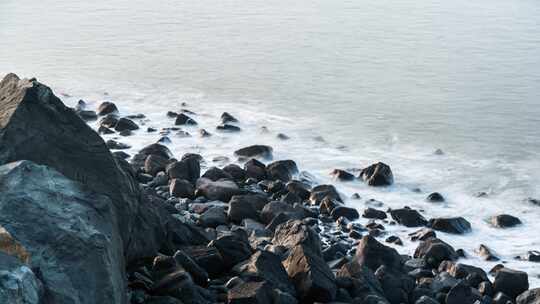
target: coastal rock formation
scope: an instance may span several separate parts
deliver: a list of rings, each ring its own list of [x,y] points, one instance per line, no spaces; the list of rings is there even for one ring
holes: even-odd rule
[[[387,186],[393,184],[394,179],[393,174],[389,166],[381,162],[372,165],[368,167],[363,169],[360,173],[359,178],[365,181],[368,185],[373,186]]]

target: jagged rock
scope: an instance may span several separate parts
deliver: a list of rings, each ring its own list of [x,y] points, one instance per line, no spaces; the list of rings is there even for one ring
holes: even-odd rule
[[[412,241],[418,241],[416,240],[423,241],[424,241],[430,238],[436,238],[436,232],[429,228],[423,228],[421,229],[416,231],[409,234],[410,237]]]
[[[540,304],[540,288],[535,288],[537,289],[532,289],[524,292],[518,296],[516,300],[516,304]]]
[[[457,260],[458,256],[454,249],[449,245],[441,240],[436,238],[429,238],[419,244],[414,253],[414,258],[421,258],[425,260],[428,264],[435,268],[439,266],[442,261],[448,260],[452,261]]]
[[[280,180],[284,182],[287,182],[291,180],[293,175],[298,173],[298,169],[296,163],[291,160],[279,160],[281,161],[276,161],[272,163],[267,166],[267,175],[270,179],[275,180]]]
[[[344,170],[338,169],[334,169],[331,174],[332,175],[334,179],[342,181],[351,181],[355,179],[355,176],[352,174]]]
[[[172,296],[180,300],[184,303],[195,304],[203,304],[207,302],[202,296],[193,281],[190,274],[180,269],[168,274],[167,274],[155,282],[151,289],[151,294],[159,296]]]
[[[98,115],[102,116],[115,113],[118,113],[118,109],[116,105],[114,103],[110,102],[104,102],[99,105],[97,112]]]
[[[351,221],[359,218],[359,214],[357,210],[353,208],[342,206],[336,206],[331,212],[330,214],[334,220],[336,220],[341,217],[344,217]]]
[[[495,273],[495,278],[493,282],[493,288],[495,293],[501,292],[505,294],[514,299],[529,288],[528,276],[526,272],[519,271],[511,269],[504,267]]]
[[[151,155],[155,155],[168,160],[171,158],[172,154],[170,150],[164,145],[158,143],[154,143],[145,147],[138,152],[132,159],[131,164],[136,168],[144,167],[146,159]]]
[[[20,249],[11,244],[11,252],[7,247],[0,250],[23,258],[30,268],[39,270],[39,277],[47,297],[46,303],[99,303],[113,300],[118,303],[125,303],[124,261],[122,244],[112,204],[108,197],[91,192],[82,185],[66,178],[54,170],[28,161],[6,164],[0,167],[0,226],[19,243]],[[32,271],[21,266],[16,270],[21,275],[19,279],[7,277],[4,279],[14,281],[21,280],[28,283],[28,294],[14,295],[2,295],[0,286],[0,297],[27,296],[35,299],[39,290],[38,282],[32,275]]]
[[[489,261],[498,261],[499,259],[492,251],[490,248],[483,244],[482,243],[476,251],[477,254],[481,256],[484,260]]]
[[[200,176],[200,162],[198,158],[194,156],[195,157],[183,157],[182,160],[170,163],[166,168],[166,171],[170,179],[184,179],[195,185]]]
[[[424,226],[427,224],[427,220],[417,211],[412,209],[406,208],[402,208],[400,209],[394,209],[390,211],[390,214],[395,221],[407,227],[415,227]]]
[[[240,157],[250,158],[259,157],[269,159],[271,159],[273,150],[270,146],[262,145],[252,145],[235,151],[234,154]]]
[[[387,304],[389,303],[383,296],[384,291],[378,280],[375,276],[372,270],[370,270],[366,265],[361,265],[355,260],[342,266],[342,268],[336,273],[336,283],[344,288],[346,288],[352,297],[361,299],[376,298],[381,300],[379,301],[370,302],[368,303]]]
[[[311,251],[314,252],[320,256],[322,255],[321,248],[320,239],[317,233],[310,227],[299,220],[292,220],[281,224],[278,226],[274,234],[272,241],[273,244],[283,246],[287,248],[292,248],[300,244],[307,248]]]
[[[234,123],[239,121],[233,116],[227,112],[223,112],[225,113],[222,113],[221,118],[222,123],[229,123],[231,122]]]
[[[323,198],[320,204],[319,209],[321,214],[323,214],[330,215],[331,213],[334,209],[335,208],[342,205],[342,203],[338,201],[327,196],[328,197]]]
[[[224,180],[212,181],[208,179],[204,178],[200,178],[197,182],[196,187],[197,191],[196,195],[201,195],[205,197],[210,200],[217,200],[225,202],[228,202],[233,196],[243,194],[245,191],[241,189],[232,181],[228,180]]]
[[[456,234],[463,234],[471,230],[471,225],[467,220],[462,217],[452,217],[450,218],[439,218],[431,219],[428,226],[435,230]]]
[[[227,219],[224,207],[222,206],[213,206],[209,208],[199,217],[200,218],[198,222],[200,226],[205,227],[210,227],[214,228],[220,225],[226,225],[227,223]]]
[[[227,299],[229,304],[272,304],[272,290],[267,282],[262,281],[260,282],[245,282],[240,284],[229,290]]]
[[[117,116],[114,114],[109,114],[100,119],[99,124],[100,127],[111,129],[115,129],[114,128],[118,122],[118,116]]]
[[[169,185],[170,193],[171,196],[179,198],[194,198],[195,189],[193,185],[188,181],[183,179],[173,179]]]
[[[286,189],[289,193],[293,194],[298,197],[303,201],[309,199],[310,193],[310,187],[306,184],[300,181],[296,180],[290,180],[286,185]]]
[[[476,300],[481,300],[481,295],[473,293],[473,291],[471,287],[463,282],[461,282],[451,288],[446,297],[446,304],[456,304],[475,303]]]
[[[333,300],[336,292],[336,288],[334,275],[328,266],[319,254],[315,251],[310,250],[310,247],[303,244],[298,244],[293,248],[288,257],[283,263],[288,274],[295,287],[301,302],[305,303],[318,302],[329,302]]]
[[[520,219],[511,215],[506,214],[502,214],[500,215],[494,216],[489,219],[489,221],[494,227],[501,228],[507,228],[516,226],[521,224],[521,223]]]
[[[444,198],[441,194],[437,192],[432,192],[434,193],[429,194],[426,199],[429,202],[444,202],[445,200]]]
[[[333,185],[318,185],[312,189],[309,199],[313,205],[320,205],[320,204],[325,197],[328,197],[332,199],[336,200],[340,202],[343,202],[339,194],[336,189]]]
[[[175,125],[197,125],[197,122],[193,119],[187,115],[183,113],[181,113],[176,116]]]
[[[245,195],[236,195],[232,197],[229,203],[228,218],[232,221],[238,223],[245,219],[251,219],[258,220],[259,216],[259,212],[268,202],[267,197],[263,195],[251,194]]]
[[[165,171],[165,169],[168,163],[169,163],[169,159],[158,155],[152,154],[146,158],[146,159],[144,163],[144,171],[148,174],[155,176],[158,172],[163,171]]]
[[[246,171],[239,166],[235,164],[229,164],[223,168],[223,172],[224,171],[230,175],[235,181],[239,182],[245,180],[246,176]]]
[[[244,170],[246,171],[246,176],[258,180],[262,180],[266,178],[266,166],[261,162],[255,159],[250,159],[252,160],[247,161],[244,166]]]
[[[13,303],[36,304],[42,303],[44,293],[42,284],[31,269],[15,256],[12,256],[5,253],[0,248],[0,303]]]
[[[240,127],[233,125],[225,123],[217,126],[216,128],[218,131],[227,132],[240,132],[242,129]]]
[[[389,166],[381,162],[379,162],[368,167],[362,170],[359,177],[361,179],[368,183],[368,185],[373,186],[387,186],[392,184],[394,179],[393,180],[393,175],[391,170]]]
[[[208,245],[216,247],[223,259],[224,265],[226,268],[230,268],[238,263],[243,261],[247,259],[251,256],[252,252],[247,236],[243,231],[236,231],[236,233],[229,235],[222,236],[215,240]]]
[[[225,269],[223,258],[217,248],[213,246],[185,246],[181,249],[190,257],[202,268],[208,273],[209,277],[215,277],[221,275]]]
[[[209,179],[213,181],[216,181],[220,179],[231,179],[232,181],[233,177],[229,174],[225,172],[225,171],[216,167],[211,167],[201,176],[204,178],[205,178]]]
[[[384,211],[375,209],[373,208],[368,208],[366,209],[365,209],[363,214],[362,217],[370,219],[386,219],[387,217],[386,213]]]
[[[120,118],[115,126],[115,130],[119,132],[126,131],[126,130],[133,131],[139,129],[139,127],[136,123],[131,120],[127,118]]]
[[[402,259],[398,252],[394,249],[380,243],[374,238],[368,235],[362,238],[357,248],[356,252],[355,259],[361,266],[364,265],[373,271],[377,270],[380,266],[384,265],[391,270],[397,270],[402,268]]]
[[[195,262],[188,254],[181,250],[178,250],[173,257],[178,265],[182,267],[187,271],[188,271],[196,283],[201,286],[206,286],[208,282],[208,273]]]
[[[282,264],[280,258],[276,255],[267,251],[257,251],[247,260],[237,265],[233,268],[233,272],[249,280],[249,279],[253,277],[267,281],[273,288],[277,288],[283,291],[291,294],[295,294],[295,290],[293,285],[289,281],[288,275],[286,270]]]

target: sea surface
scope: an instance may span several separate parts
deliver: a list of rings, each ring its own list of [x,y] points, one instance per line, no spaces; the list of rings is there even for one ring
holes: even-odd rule
[[[487,270],[496,263],[483,261],[473,252],[481,244],[489,245],[508,266],[529,272],[532,287],[540,287],[540,264],[513,260],[515,256],[540,248],[540,208],[525,200],[529,197],[540,198],[540,4],[539,0],[350,0],[242,1],[104,0],[82,1],[54,0],[0,0],[0,73],[14,72],[23,77],[34,77],[51,86],[66,103],[72,105],[82,98],[94,107],[104,100],[115,101],[124,114],[144,113],[148,116],[144,127],[169,127],[174,123],[164,115],[168,110],[179,111],[184,101],[200,125],[185,129],[194,136],[187,138],[171,133],[169,146],[178,158],[185,152],[197,152],[205,156],[208,166],[224,164],[211,161],[214,157],[227,156],[234,162],[232,151],[248,144],[268,144],[274,147],[276,159],[293,158],[320,183],[335,183],[345,197],[358,192],[363,199],[347,201],[362,211],[366,200],[374,198],[384,203],[383,209],[407,206],[422,209],[427,218],[438,216],[463,216],[472,223],[473,231],[465,236],[438,235],[455,247],[465,249],[469,257],[465,262],[481,265]],[[381,160],[393,167],[396,184],[386,189],[370,188],[359,182],[342,183],[331,180],[329,173],[335,168],[354,169],[363,167]],[[503,230],[490,227],[485,219],[500,212],[518,216],[523,222],[523,226]],[[223,110],[240,118],[241,134],[224,134],[214,131]],[[143,129],[132,136],[121,140],[134,146],[131,152],[158,139],[158,134],[147,134]],[[410,253],[417,244],[406,241],[404,234],[413,230],[398,226],[388,226],[389,233],[399,233],[406,242],[399,252]],[[427,203],[424,198],[432,191],[441,192],[448,200],[441,204]],[[199,127],[204,127],[215,135],[204,139],[196,135]],[[291,139],[283,142],[275,137],[281,131]],[[477,192],[486,192],[487,196],[479,198]],[[445,154],[435,155],[440,148]]]

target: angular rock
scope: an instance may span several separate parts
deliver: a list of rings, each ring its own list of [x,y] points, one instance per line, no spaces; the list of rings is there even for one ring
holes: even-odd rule
[[[501,228],[507,228],[516,226],[521,224],[522,223],[520,219],[511,215],[506,214],[502,214],[500,215],[494,216],[489,219],[489,221],[494,227]]]
[[[380,243],[374,238],[368,235],[362,238],[356,250],[355,260],[361,266],[365,265],[366,266],[373,271],[377,270],[380,266],[384,266],[391,270],[401,270],[403,262],[401,257],[396,250]]]
[[[12,256],[0,251],[0,303],[15,303],[38,304],[43,302],[44,290],[43,292],[42,284],[29,267],[16,257]]]
[[[109,149],[114,150],[123,150],[131,148],[132,147],[128,145],[114,140],[107,140],[106,144]]]
[[[133,131],[139,129],[139,127],[136,123],[131,120],[127,118],[120,118],[115,126],[115,130],[119,132],[126,131],[126,130]]]
[[[386,219],[387,217],[386,213],[384,211],[375,209],[373,208],[368,208],[364,210],[362,217],[370,219]]]
[[[494,292],[501,292],[505,294],[514,299],[522,293],[529,289],[529,285],[528,276],[526,272],[519,271],[511,269],[504,267],[495,274],[495,278],[493,282],[493,286]]]
[[[245,191],[241,189],[232,181],[228,180],[224,180],[212,181],[208,179],[204,178],[199,178],[196,184],[196,189],[197,195],[201,195],[205,197],[210,200],[218,200],[224,202],[228,202],[233,196],[237,195],[244,194]]]
[[[387,186],[392,184],[394,180],[392,172],[389,166],[381,162],[379,162],[368,167],[362,170],[360,174],[359,178],[365,181],[368,185],[373,186]]]
[[[188,157],[181,160],[171,163],[166,167],[166,171],[170,179],[184,179],[195,185],[200,176],[200,161],[195,157]]]
[[[299,173],[297,166],[295,162],[291,160],[279,160],[281,161],[276,161],[272,163],[267,166],[267,175],[270,179],[275,180],[280,180],[284,182],[287,182],[291,180],[293,175]]]
[[[446,260],[453,261],[458,259],[458,256],[454,249],[449,245],[441,240],[436,238],[429,238],[419,244],[414,253],[414,258],[421,258],[425,260],[427,264],[431,265],[432,267],[437,268],[441,262]]]
[[[272,290],[267,282],[262,281],[260,282],[245,282],[240,284],[229,290],[227,298],[229,304],[272,304]]]
[[[259,211],[267,204],[268,200],[266,196],[253,194],[249,194],[247,195],[236,195],[232,197],[229,203],[228,216],[229,220],[238,223],[245,219],[250,219],[259,220]]]
[[[271,159],[273,150],[270,146],[262,145],[252,145],[235,151],[234,154],[240,157],[250,158],[259,157],[267,159]]]
[[[455,286],[451,288],[446,297],[446,304],[456,304],[475,303],[476,300],[480,300],[480,295],[474,293],[471,287],[463,282],[461,282]]]
[[[163,171],[165,171],[165,169],[168,163],[169,163],[169,159],[158,155],[152,154],[146,158],[146,159],[144,163],[144,171],[148,174],[155,176],[158,172]]]
[[[233,268],[233,272],[248,280],[254,277],[258,279],[267,281],[273,288],[277,288],[283,291],[291,294],[295,294],[295,290],[293,285],[289,281],[288,275],[286,270],[282,264],[280,258],[276,255],[267,251],[257,251],[247,260],[237,265]]]
[[[234,178],[229,174],[227,173],[223,170],[216,167],[211,167],[201,176],[204,178],[205,178],[209,179],[213,181],[216,181],[220,179],[228,179],[232,180]]]
[[[400,209],[394,209],[390,211],[390,214],[395,221],[407,227],[418,227],[427,225],[427,220],[417,211],[412,209],[406,208],[402,208]]]
[[[471,225],[467,220],[462,217],[452,217],[450,218],[439,218],[431,219],[428,226],[435,230],[441,231],[454,234],[463,234],[469,232],[471,229]]]
[[[208,273],[202,268],[185,252],[181,250],[178,250],[173,257],[178,265],[179,265],[189,272],[196,283],[201,286],[206,286],[208,282]]]
[[[540,288],[535,288],[537,289],[532,289],[524,292],[518,296],[516,300],[516,304],[540,304]]]
[[[340,217],[344,217],[351,221],[359,218],[359,214],[357,210],[353,208],[342,206],[337,206],[332,210],[330,214],[334,220],[336,220]]]
[[[289,193],[293,194],[298,197],[303,201],[309,199],[310,193],[310,187],[306,184],[300,181],[296,180],[291,180],[293,181],[289,181],[286,185],[286,189]]]
[[[213,246],[186,246],[181,249],[190,257],[202,268],[207,272],[210,277],[215,277],[221,275],[225,270],[225,266],[223,260],[223,258],[217,248]]]
[[[344,170],[338,169],[334,169],[331,174],[332,175],[334,179],[342,181],[351,181],[355,179],[355,176],[352,174]]]
[[[236,234],[227,235],[220,237],[209,244],[209,246],[213,246],[216,247],[223,259],[224,265],[226,268],[230,268],[238,263],[248,259],[252,255],[252,250],[246,235],[241,233],[234,233]]]
[[[423,241],[424,241],[430,238],[436,238],[436,232],[429,228],[423,228],[421,229],[409,234],[410,237],[412,241],[418,241],[416,240]]]
[[[333,185],[318,185],[312,189],[309,199],[313,205],[320,205],[320,204],[325,197],[328,197],[332,199],[336,200],[340,202],[343,202],[339,194],[336,189]]]
[[[188,181],[183,179],[178,179],[174,178],[171,182],[169,186],[170,194],[172,197],[181,198],[194,198],[195,190],[194,186]]]
[[[103,116],[109,114],[118,113],[118,109],[116,105],[114,103],[110,102],[104,102],[99,105],[97,112],[98,115]]]
[[[221,116],[221,122],[224,123],[234,123],[239,121],[233,116],[227,112],[223,112]]]
[[[290,220],[278,226],[274,234],[272,241],[273,244],[283,246],[290,249],[300,244],[311,251],[320,256],[322,256],[320,239],[317,233],[310,227],[299,220]]]
[[[215,228],[220,225],[227,225],[227,219],[224,206],[212,206],[205,211],[199,218],[198,224],[203,227],[208,227]]]
[[[138,152],[132,159],[131,164],[136,168],[144,167],[145,162],[149,155],[155,155],[164,158],[168,160],[171,158],[172,154],[170,150],[164,145],[158,143],[154,143],[145,147]]]
[[[254,178],[254,179],[258,180],[262,180],[266,178],[266,166],[261,162],[255,159],[251,159],[244,164],[244,169],[246,172],[246,177]]]
[[[176,116],[175,125],[197,125],[197,122],[193,119],[187,115],[183,113],[181,113]]]
[[[288,274],[296,289],[296,291],[302,303],[323,302],[329,302],[334,299],[336,292],[335,276],[332,272],[321,256],[315,252],[310,250],[309,247],[299,244],[294,247],[287,258],[283,263]]]
[[[224,171],[230,175],[235,181],[239,182],[245,180],[246,176],[246,171],[239,166],[235,164],[229,164],[223,168],[223,172]]]

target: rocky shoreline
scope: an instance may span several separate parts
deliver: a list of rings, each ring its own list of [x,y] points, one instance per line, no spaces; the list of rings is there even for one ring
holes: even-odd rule
[[[528,274],[499,264],[488,273],[477,267],[461,263],[459,259],[468,254],[476,254],[493,261],[499,258],[482,244],[476,253],[468,253],[453,247],[437,237],[437,232],[465,234],[475,228],[463,217],[426,219],[419,210],[406,207],[384,211],[375,203],[361,213],[344,205],[344,198],[333,185],[317,185],[301,173],[294,160],[273,160],[273,148],[263,145],[252,145],[233,152],[244,166],[230,164],[201,171],[202,156],[191,153],[175,156],[165,145],[171,132],[186,134],[181,126],[198,124],[190,110],[164,113],[175,125],[163,130],[148,128],[147,132],[161,132],[161,139],[131,156],[121,151],[129,146],[117,140],[103,140],[98,134],[128,135],[142,127],[136,122],[145,115],[121,116],[116,104],[104,102],[94,112],[83,100],[73,109],[66,107],[51,89],[34,79],[21,79],[10,73],[0,83],[0,303],[7,303],[277,303],[391,303],[432,304],[502,303],[540,304],[540,289],[529,289]],[[360,171],[357,176],[339,168],[332,172],[337,181],[360,180],[373,187],[383,187],[393,184],[392,168],[379,162]],[[386,225],[400,225],[419,229],[407,236],[419,244],[409,255],[400,255],[392,246],[402,243],[400,236],[385,233]],[[233,115],[224,112],[215,132],[241,132]],[[502,229],[521,224],[519,219],[506,213],[490,218],[491,225]],[[445,201],[440,193],[432,193],[426,198],[433,202]],[[526,258],[532,263],[540,260],[540,255],[532,250]],[[97,133],[84,122],[100,119]],[[200,129],[199,137],[213,136],[209,130]],[[361,217],[371,220],[366,226],[356,222]],[[278,134],[285,141],[288,135]]]

